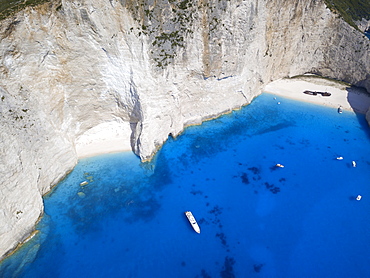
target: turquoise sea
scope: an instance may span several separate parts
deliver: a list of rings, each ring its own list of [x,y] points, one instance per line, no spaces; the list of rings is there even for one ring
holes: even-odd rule
[[[143,163],[131,153],[109,154],[81,160],[73,172],[56,187],[45,199],[45,214],[37,228],[41,231],[22,248],[0,265],[0,277],[131,277],[135,278],[176,277],[295,277],[370,277],[370,130],[364,116],[348,112],[338,114],[336,109],[313,105],[263,93],[244,108],[198,126],[189,127],[177,139],[169,138],[151,163]],[[200,235],[194,232],[184,214],[187,209],[192,211],[202,229]],[[274,167],[278,163],[283,164],[284,168]],[[360,193],[362,200],[355,200]],[[88,184],[80,186],[86,180]],[[344,160],[337,160],[340,155]]]

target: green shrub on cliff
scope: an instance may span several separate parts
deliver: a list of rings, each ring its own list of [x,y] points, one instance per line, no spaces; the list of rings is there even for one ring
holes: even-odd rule
[[[16,12],[21,10],[28,6],[34,6],[47,2],[52,1],[50,0],[0,0],[0,20],[5,18],[11,15]]]
[[[324,0],[328,8],[335,12],[340,14],[346,22],[355,28],[358,29],[357,25],[354,22],[362,19],[363,18],[370,20],[370,0]]]

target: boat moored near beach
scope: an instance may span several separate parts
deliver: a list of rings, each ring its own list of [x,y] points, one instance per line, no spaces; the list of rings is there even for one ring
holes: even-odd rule
[[[319,94],[322,96],[331,96],[331,93],[327,92],[323,92],[311,91],[307,90],[303,92],[304,94],[311,95],[315,96]]]
[[[186,211],[185,214],[193,228],[195,232],[200,233],[200,228],[195,219],[191,211]]]
[[[309,91],[307,90],[303,92],[304,94],[311,95],[317,95],[317,92],[313,91]]]

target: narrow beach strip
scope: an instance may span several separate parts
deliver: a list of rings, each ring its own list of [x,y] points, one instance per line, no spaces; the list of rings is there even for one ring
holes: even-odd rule
[[[263,92],[269,93],[297,100],[330,107],[337,108],[341,107],[343,110],[352,111],[357,113],[366,114],[370,106],[370,94],[365,89],[352,86],[338,81],[308,75],[306,76],[301,76],[293,78],[281,79],[272,82],[266,85]],[[313,95],[305,94],[304,91],[323,92],[327,92],[331,94],[330,96],[322,96],[321,94]]]
[[[76,150],[78,158],[82,158],[94,156],[104,154],[117,152],[132,151],[130,143],[130,137],[132,132],[128,123],[121,121],[109,121],[111,122],[102,123],[92,128],[86,132],[76,140]]]
[[[358,113],[365,114],[370,106],[370,94],[364,89],[351,86],[342,82],[326,79],[311,75],[305,75],[297,77],[277,80],[266,85],[263,91],[264,92],[297,100],[330,107],[337,108],[341,107],[341,109]],[[132,151],[131,144],[130,145],[132,131],[129,123],[117,120],[99,124],[86,132],[77,139],[76,144],[76,150],[78,158],[88,157],[103,154],[115,152]],[[315,95],[309,95],[304,93],[304,91],[319,92]],[[330,92],[330,96],[324,96],[320,93]]]

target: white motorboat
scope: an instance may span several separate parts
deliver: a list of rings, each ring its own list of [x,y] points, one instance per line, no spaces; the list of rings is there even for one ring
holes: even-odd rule
[[[185,214],[193,228],[195,232],[200,233],[200,228],[195,219],[191,211],[186,211]]]

